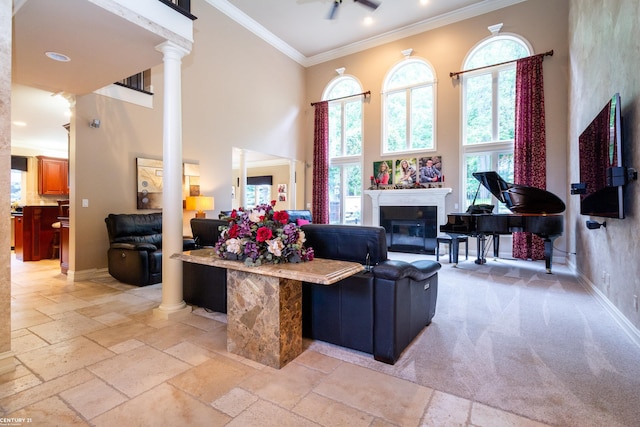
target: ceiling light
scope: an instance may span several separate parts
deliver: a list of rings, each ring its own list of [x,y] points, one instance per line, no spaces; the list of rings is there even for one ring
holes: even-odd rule
[[[27,125],[26,122],[20,121],[13,121],[12,123],[16,126],[18,126],[23,127]]]
[[[423,5],[423,6],[428,4],[429,2],[429,0],[420,0],[420,4]]]
[[[366,26],[372,25],[373,23],[374,22],[372,17],[370,16],[366,16],[368,17],[364,18],[363,24]]]
[[[57,52],[49,51],[44,54],[49,58],[56,61],[61,62],[68,62],[72,59],[66,55]]]

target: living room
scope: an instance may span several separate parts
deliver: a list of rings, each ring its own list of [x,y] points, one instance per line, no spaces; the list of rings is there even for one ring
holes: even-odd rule
[[[337,75],[335,69],[343,67],[362,82],[363,89],[375,93],[364,105],[364,176],[371,174],[370,165],[380,159],[380,97],[376,95],[386,72],[402,58],[401,50],[410,48],[433,64],[438,79],[437,98],[437,152],[448,164],[447,181],[453,192],[446,200],[446,213],[454,212],[461,203],[459,166],[460,88],[447,73],[459,70],[465,56],[473,46],[490,35],[487,27],[503,22],[503,30],[521,35],[538,51],[554,50],[554,55],[544,60],[547,143],[547,189],[566,202],[565,234],[556,242],[557,253],[566,252],[566,262],[604,293],[630,323],[638,327],[640,316],[633,306],[633,295],[637,295],[636,269],[631,262],[624,262],[634,243],[627,230],[633,229],[633,217],[608,223],[607,229],[587,230],[578,211],[578,200],[569,195],[569,183],[578,181],[577,136],[614,92],[621,92],[625,129],[633,129],[634,118],[624,114],[635,97],[635,87],[620,73],[607,72],[615,64],[617,70],[632,69],[633,58],[621,50],[622,61],[608,56],[619,41],[611,42],[602,61],[595,62],[592,57],[568,60],[584,38],[572,36],[567,27],[568,3],[528,1],[401,40],[305,68],[294,62],[205,3],[194,3],[196,39],[213,40],[224,38],[225,44],[195,43],[193,52],[183,60],[183,121],[183,160],[200,164],[202,193],[216,198],[216,210],[228,210],[232,205],[228,190],[234,184],[230,161],[235,147],[313,163],[312,149],[313,117],[309,103],[319,100],[325,87]],[[75,177],[71,176],[77,207],[81,199],[90,198],[90,207],[79,210],[75,245],[86,249],[70,261],[71,269],[79,273],[104,268],[107,243],[102,221],[109,212],[135,212],[135,198],[122,196],[133,192],[136,157],[162,157],[162,109],[146,109],[93,94],[77,98],[75,119],[82,122],[92,117],[103,117],[103,125],[99,130],[77,125],[75,151]],[[307,170],[304,195],[298,194],[296,208],[304,208],[311,200],[311,173]],[[608,85],[589,83],[592,71],[599,77],[606,74],[611,81]],[[370,224],[368,200],[364,197],[362,224]],[[162,66],[152,69],[152,82],[162,82]],[[604,241],[617,242],[604,251],[594,249]],[[608,292],[601,277],[603,271],[610,275]],[[586,14],[585,6],[574,6],[574,13]],[[102,176],[118,178],[105,187]],[[162,95],[159,90],[153,101],[162,106]],[[255,64],[261,64],[261,73],[254,73]],[[584,91],[575,90],[576,85],[584,85]],[[596,89],[603,92],[596,98],[593,94]],[[585,61],[582,67],[573,66],[579,61]],[[631,198],[627,204],[631,210],[634,204]],[[596,71],[600,62],[604,71]],[[101,197],[92,199],[97,190]]]
[[[639,33],[632,20],[639,13],[635,1],[621,1],[604,11],[600,2],[580,1],[529,0],[500,10],[306,68],[298,64],[204,2],[193,2],[196,36],[193,52],[183,59],[183,161],[200,163],[202,193],[216,197],[216,211],[231,208],[230,190],[233,184],[230,160],[234,146],[312,163],[313,118],[309,103],[319,100],[326,85],[336,76],[335,69],[343,67],[362,82],[363,88],[374,94],[365,105],[365,176],[369,176],[368,166],[380,159],[380,83],[391,66],[402,59],[401,51],[410,48],[433,64],[438,77],[438,153],[447,161],[447,183],[455,190],[447,199],[447,212],[454,212],[461,201],[459,175],[460,89],[447,73],[459,70],[469,49],[489,35],[488,26],[504,22],[503,31],[519,34],[529,41],[537,53],[553,49],[554,56],[544,60],[547,116],[547,189],[566,201],[565,233],[556,245],[566,253],[566,263],[616,317],[622,327],[637,339],[640,316],[632,298],[640,292],[640,271],[635,260],[638,201],[634,194],[636,183],[628,186],[626,198],[628,209],[626,219],[607,221],[607,227],[591,231],[584,226],[585,218],[579,214],[578,199],[569,195],[569,183],[578,181],[577,137],[613,93],[621,93],[628,166],[638,166],[640,154],[633,148],[640,124],[636,75],[640,59],[634,54]],[[74,120],[78,125],[100,116],[103,124],[99,130],[80,125],[76,126],[71,183],[73,204],[80,207],[82,198],[91,200],[88,208],[78,208],[71,267],[76,273],[104,271],[108,244],[104,222],[107,213],[135,211],[135,158],[142,157],[162,158],[162,108],[146,109],[91,94],[77,97]],[[307,176],[305,195],[297,199],[303,206],[310,201],[311,183]],[[152,81],[163,82],[163,67],[152,68]],[[164,98],[158,83],[153,105],[161,106]],[[4,276],[2,294],[8,293],[9,279]],[[365,198],[363,224],[369,224]],[[185,213],[185,227],[192,213]]]

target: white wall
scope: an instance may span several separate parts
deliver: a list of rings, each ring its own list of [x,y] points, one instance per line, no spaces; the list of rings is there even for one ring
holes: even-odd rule
[[[194,23],[194,44],[192,53],[184,58],[182,64],[183,161],[200,164],[201,194],[215,197],[215,211],[231,209],[232,146],[289,158],[304,159],[305,151],[301,136],[303,131],[304,71],[302,67],[228,18],[206,3],[192,2],[192,13],[199,18]],[[75,257],[70,260],[70,269],[79,272],[106,267],[108,242],[104,218],[110,213],[136,213],[136,191],[135,158],[162,159],[162,145],[163,65],[152,69],[152,83],[155,91],[153,110],[94,94],[78,97],[73,118],[70,153],[72,210],[71,215],[71,250]],[[86,126],[90,118],[101,118],[101,127],[97,129]],[[188,222],[194,212],[184,212],[185,234],[189,233]],[[80,208],[82,199],[89,199],[89,208]]]

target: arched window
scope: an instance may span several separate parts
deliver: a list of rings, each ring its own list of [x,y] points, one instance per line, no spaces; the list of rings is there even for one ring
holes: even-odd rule
[[[391,69],[385,80],[383,88],[383,121],[384,131],[382,153],[387,154],[419,150],[435,150],[435,79],[432,67],[424,59],[410,58],[401,62]]]
[[[351,96],[362,93],[362,88],[360,84],[353,76],[340,76],[333,80],[324,91],[323,100],[338,99],[329,103],[329,222],[333,224],[338,223],[361,223],[362,190],[363,186],[362,175],[362,145],[363,113],[361,96]]]
[[[508,182],[513,182],[513,158],[515,127],[515,90],[516,64],[512,61],[531,55],[531,49],[526,41],[514,35],[495,35],[481,42],[470,51],[463,65],[463,70],[482,69],[467,72],[462,75],[462,161],[464,209],[472,204],[479,183],[472,174],[479,171],[495,171]],[[491,193],[482,187],[475,201],[477,203],[494,204]],[[497,202],[499,212],[506,211],[506,207]]]

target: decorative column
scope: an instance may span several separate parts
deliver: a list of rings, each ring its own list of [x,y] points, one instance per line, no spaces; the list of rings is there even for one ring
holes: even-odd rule
[[[183,252],[183,241],[182,228],[183,220],[182,197],[182,141],[181,88],[181,58],[191,52],[167,40],[156,48],[163,53],[164,71],[163,139],[163,217],[162,224],[163,230],[162,301],[160,306],[153,311],[155,315],[165,318],[175,317],[189,313],[192,309],[183,301],[182,272],[182,263],[171,259],[170,254]]]

